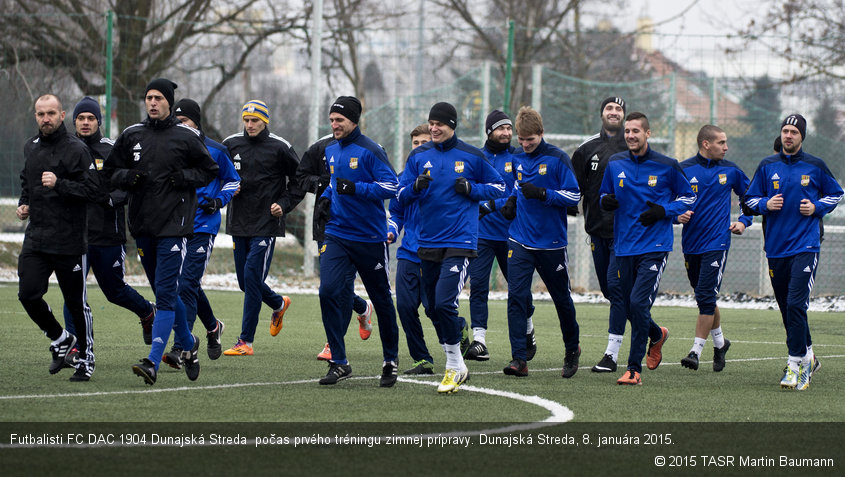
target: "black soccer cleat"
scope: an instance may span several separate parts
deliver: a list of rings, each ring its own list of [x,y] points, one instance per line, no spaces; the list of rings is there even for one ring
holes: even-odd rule
[[[617,368],[617,364],[614,360],[612,354],[605,354],[601,360],[597,364],[592,367],[591,371],[599,373],[610,372],[616,372]]]
[[[145,383],[149,385],[154,385],[156,381],[156,377],[157,373],[154,364],[147,358],[142,358],[139,363],[132,366],[133,373],[143,378]]]
[[[490,359],[489,351],[485,344],[478,341],[473,341],[470,345],[464,357],[465,360],[486,361]]]
[[[142,334],[144,342],[147,346],[152,344],[152,329],[156,312],[156,307],[154,303],[150,302],[152,309],[149,315],[140,318],[140,323],[142,327]]]
[[[719,372],[723,370],[726,363],[725,356],[730,347],[731,343],[729,340],[725,339],[725,342],[722,348],[714,348],[713,367],[713,372]]]
[[[524,377],[528,375],[527,364],[525,360],[514,358],[503,370],[504,374],[514,376],[520,377]]]
[[[537,350],[536,339],[534,329],[530,333],[526,334],[526,361],[531,361],[535,355]]]
[[[562,378],[570,378],[575,375],[578,369],[579,365],[579,358],[582,350],[579,345],[576,350],[572,351],[566,351],[565,356],[564,363],[561,374]]]
[[[380,381],[380,387],[393,387],[397,380],[398,370],[398,366],[394,361],[384,362]]]
[[[170,367],[174,369],[178,370],[182,369],[183,362],[182,357],[183,349],[173,346],[169,352],[163,354],[162,361]]]
[[[414,367],[403,372],[403,374],[408,375],[433,375],[433,364],[425,359],[416,362]]]
[[[225,327],[223,322],[217,319],[217,325],[215,330],[207,332],[207,352],[209,359],[214,360],[219,358],[222,352],[221,338]]]
[[[465,357],[470,347],[470,342],[471,342],[470,338],[471,334],[470,332],[469,325],[465,322],[461,332],[460,349],[462,357]]]
[[[188,378],[192,381],[197,380],[200,373],[200,364],[198,359],[199,339],[196,335],[193,335],[194,345],[190,351],[183,351],[181,354],[181,359]]]
[[[49,348],[52,354],[52,360],[49,369],[49,374],[57,374],[61,369],[74,367],[76,363],[74,362],[68,362],[68,356],[70,355],[72,360],[74,355],[70,354],[77,341],[76,337],[69,333],[67,337],[56,345],[51,345]]]
[[[682,366],[689,369],[696,370],[699,368],[699,357],[694,351],[690,351],[687,357],[682,358],[681,363]],[[715,366],[715,360],[714,362],[714,368]]]
[[[89,365],[84,363],[78,363],[76,370],[73,375],[69,379],[69,381],[76,382],[85,382],[89,381],[94,371],[94,364]]]
[[[333,385],[342,380],[349,378],[351,375],[351,365],[347,364],[345,365],[329,362],[329,370],[325,376],[319,380],[319,384],[324,385]]]

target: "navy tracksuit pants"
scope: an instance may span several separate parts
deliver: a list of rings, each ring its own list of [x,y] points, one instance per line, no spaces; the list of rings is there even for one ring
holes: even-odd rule
[[[459,295],[467,279],[469,261],[468,257],[455,256],[446,258],[441,262],[421,260],[421,279],[427,305],[424,304],[434,325],[440,343],[452,345],[460,343],[462,336],[461,332],[466,324],[466,320],[458,315]]]
[[[202,297],[208,307],[209,313],[198,313],[198,306],[201,289],[200,285],[213,249],[215,235],[204,233],[195,233],[187,242],[186,252],[179,283],[179,296],[185,307],[186,317],[189,329],[193,330],[198,314],[207,332],[216,328],[216,320],[210,311],[210,307],[203,293]],[[174,348],[184,349],[178,339],[174,339]]]
[[[807,310],[809,306],[809,298],[814,284],[815,276],[818,265],[819,254],[814,252],[806,252],[783,258],[769,258],[770,277],[774,293],[779,306],[787,336],[788,355],[796,357],[803,357],[807,352],[807,347],[812,345],[811,336],[808,323]]]
[[[396,306],[399,319],[405,334],[410,355],[415,362],[423,360],[433,363],[433,359],[427,348],[418,310],[421,304],[428,305],[421,282],[421,267],[419,263],[404,259],[398,259],[396,275]],[[425,315],[430,315],[428,308]]]
[[[382,344],[384,360],[398,362],[398,326],[396,322],[396,314],[390,288],[388,248],[385,242],[370,243],[347,240],[327,234],[319,261],[321,279],[319,293],[323,324],[332,355],[332,363],[347,364],[344,337],[350,323],[354,294],[350,292],[357,271],[366,289],[377,316],[379,333]]]
[[[508,260],[508,326],[513,359],[526,360],[527,354],[526,345],[527,323],[533,275],[536,270],[548,289],[556,309],[566,350],[573,351],[579,347],[579,328],[576,318],[576,311],[571,297],[568,270],[568,258],[566,248],[550,250],[541,250],[529,249],[511,240],[509,242],[510,256]]]
[[[508,267],[507,263],[508,249],[508,241],[501,241],[482,239],[478,239],[478,256],[470,260],[469,268],[470,288],[470,300],[471,328],[488,328],[488,299],[493,261],[496,260],[505,279],[508,280]],[[533,299],[529,296],[529,317],[533,316]]]
[[[124,245],[104,246],[88,245],[86,277],[89,270],[93,270],[98,285],[109,302],[122,307],[134,313],[141,318],[148,316],[152,311],[152,304],[141,296],[138,292],[124,281],[125,269],[125,249]],[[76,331],[71,314],[65,304],[63,310],[66,331],[76,335]]]
[[[608,333],[618,335],[624,335],[628,317],[624,304],[613,243],[613,239],[606,239],[596,235],[591,235],[590,238],[592,255],[596,274],[603,296],[610,301],[609,322]]]
[[[266,304],[273,310],[281,308],[284,302],[282,297],[270,288],[265,282],[271,264],[275,246],[275,237],[264,236],[262,237],[233,237],[233,253],[239,287],[244,293],[242,328],[239,338],[244,341],[251,343],[254,339],[262,303]]]
[[[187,323],[184,306],[178,294],[179,281],[187,243],[187,237],[138,237],[136,242],[141,261],[156,298],[156,313],[152,332],[153,338],[149,358],[158,370],[167,343],[172,329],[177,339],[188,349],[193,348],[193,339]]]
[[[631,341],[627,369],[642,373],[642,361],[646,353],[649,337],[653,342],[662,339],[662,332],[657,324],[652,320],[650,311],[657,294],[661,277],[666,265],[669,252],[653,252],[640,255],[616,257],[616,261],[618,266],[624,306],[631,320]]]

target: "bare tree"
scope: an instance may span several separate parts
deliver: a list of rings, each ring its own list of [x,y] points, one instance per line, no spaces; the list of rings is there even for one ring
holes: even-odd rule
[[[140,100],[147,82],[171,69],[185,52],[202,41],[207,47],[211,38],[220,41],[227,39],[240,50],[232,63],[212,62],[207,67],[218,71],[219,76],[206,101],[210,101],[236,75],[254,48],[269,36],[302,26],[300,14],[283,4],[269,0],[244,0],[229,2],[209,0],[180,0],[176,2],[157,2],[153,0],[102,0],[98,1],[60,0],[36,4],[23,0],[1,0],[3,12],[15,12],[14,21],[3,21],[0,27],[0,64],[5,69],[21,70],[12,67],[23,62],[33,61],[71,78],[84,94],[103,94],[105,90],[105,46],[108,41],[105,14],[109,10],[114,12],[114,30],[112,41],[114,48],[113,94],[118,102],[118,123],[123,126],[137,121],[140,115]]]

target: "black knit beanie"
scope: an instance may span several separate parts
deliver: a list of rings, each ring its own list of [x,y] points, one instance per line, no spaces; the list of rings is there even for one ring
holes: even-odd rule
[[[151,81],[147,86],[145,90],[145,96],[151,90],[158,90],[164,96],[168,103],[169,108],[173,109],[174,101],[174,90],[177,89],[177,85],[173,82],[164,78],[158,78]]]
[[[454,130],[457,126],[457,112],[454,106],[446,102],[439,102],[432,107],[429,114],[428,120],[436,120],[450,127]]]
[[[331,106],[330,113],[337,113],[342,115],[348,119],[353,123],[358,124],[361,116],[362,108],[361,102],[356,97],[350,96],[339,96]]]

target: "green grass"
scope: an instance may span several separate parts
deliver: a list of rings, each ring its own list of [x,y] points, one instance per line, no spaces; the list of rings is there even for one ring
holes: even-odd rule
[[[149,352],[141,340],[140,327],[132,314],[106,302],[96,286],[89,287],[95,326],[96,371],[90,383],[70,383],[68,370],[52,377],[47,372],[49,343],[17,304],[15,284],[1,285],[3,342],[16,345],[0,347],[0,362],[16,364],[12,367],[5,366],[2,396],[71,394],[67,398],[3,399],[0,421],[234,421],[287,422],[347,421],[376,422],[472,421],[489,422],[542,420],[549,411],[531,404],[469,391],[440,397],[430,385],[399,382],[394,389],[379,389],[377,380],[382,360],[377,328],[369,341],[360,341],[353,323],[347,336],[348,354],[355,378],[331,387],[318,386],[315,380],[324,374],[327,366],[314,358],[325,341],[317,296],[295,296],[281,333],[273,339],[267,331],[270,311],[263,309],[255,344],[255,356],[207,359],[203,334],[200,379],[190,383],[182,372],[162,366],[157,384],[152,389],[131,373],[129,366]],[[633,388],[616,386],[617,373],[596,375],[588,370],[602,354],[606,343],[607,307],[599,305],[577,305],[582,351],[581,368],[573,380],[559,378],[564,353],[558,324],[551,302],[538,302],[535,319],[539,352],[529,364],[530,376],[522,379],[505,376],[500,370],[509,360],[504,301],[490,302],[491,318],[488,344],[493,358],[486,362],[468,362],[472,375],[470,385],[549,399],[572,409],[575,421],[609,422],[631,420],[618,409],[638,408],[638,421],[693,421],[762,422],[795,420],[792,402],[803,402],[815,411],[802,419],[814,421],[845,421],[843,357],[845,353],[841,313],[813,313],[810,317],[816,352],[824,364],[808,393],[782,392],[777,385],[786,356],[783,329],[778,311],[723,310],[724,332],[733,343],[726,368],[721,374],[710,371],[708,346],[701,369],[695,372],[679,367],[679,360],[689,352],[696,311],[682,308],[654,308],[655,321],[671,330],[660,369],[643,372],[643,386]],[[218,317],[227,323],[223,346],[232,344],[239,330],[242,293],[211,291],[209,295]],[[436,342],[429,321],[423,323],[438,374],[425,380],[434,383],[442,377],[443,354]],[[186,405],[170,408],[158,406],[148,393],[177,388],[173,393]],[[412,366],[400,331],[400,369]],[[61,305],[55,284],[46,297],[55,310]],[[344,409],[341,416],[325,412],[326,406]],[[621,356],[624,363],[629,340],[627,336]],[[139,290],[150,297],[148,288]],[[92,392],[104,394],[74,396]]]
[[[504,302],[492,302],[488,342],[492,358],[489,362],[468,362],[473,379],[455,395],[439,396],[432,385],[440,380],[444,358],[427,319],[423,323],[438,374],[415,382],[400,381],[392,390],[377,387],[382,358],[377,328],[368,342],[359,340],[354,319],[346,339],[354,378],[329,387],[317,385],[327,366],[315,359],[325,340],[316,295],[295,296],[281,333],[275,339],[269,335],[269,310],[263,309],[253,356],[207,360],[204,335],[200,353],[202,372],[198,381],[190,383],[183,372],[162,367],[156,385],[150,388],[131,372],[130,365],[149,353],[134,315],[105,301],[96,286],[88,286],[95,325],[97,371],[89,383],[69,383],[70,369],[49,376],[49,343],[26,315],[16,299],[17,284],[0,284],[2,345],[0,351],[0,457],[12,474],[53,473],[58,463],[85,468],[90,475],[111,474],[116,467],[131,475],[170,471],[175,463],[189,465],[215,475],[240,468],[259,474],[310,474],[377,475],[396,475],[401,464],[415,475],[452,474],[504,474],[560,475],[562,461],[572,475],[637,475],[658,470],[652,462],[656,455],[777,455],[794,447],[796,434],[806,440],[801,456],[832,457],[845,427],[843,314],[811,313],[810,320],[816,352],[824,365],[807,392],[781,391],[778,385],[786,354],[783,326],[777,310],[722,310],[723,328],[732,345],[725,371],[717,374],[710,369],[710,342],[701,369],[693,373],[677,364],[691,346],[696,310],[681,308],[654,308],[655,321],[671,330],[660,369],[643,372],[643,386],[625,387],[614,384],[620,373],[596,374],[589,371],[606,347],[607,306],[577,305],[582,347],[581,370],[569,381],[559,377],[564,354],[559,327],[551,302],[536,302],[535,324],[539,349],[526,379],[506,376],[500,371],[509,359]],[[511,424],[542,421],[551,415],[547,409],[516,398],[534,395],[572,410],[573,421],[544,428],[505,432],[504,436],[531,435],[533,444],[480,446],[480,435],[473,434],[471,447],[358,445],[170,447],[41,448],[7,448],[10,432],[115,433],[128,432],[183,434],[263,436],[350,436],[414,435],[502,428]],[[232,344],[240,327],[242,293],[210,291],[208,295],[219,318],[227,323],[223,345]],[[653,432],[672,435],[673,445],[613,445],[596,448],[598,435],[639,436]],[[539,433],[591,439],[590,446],[538,445]],[[412,366],[400,331],[400,370]],[[52,285],[46,299],[55,310],[61,305],[57,286]],[[483,394],[472,388],[517,393],[512,396]],[[802,475],[825,475],[824,471],[801,470]],[[627,335],[621,358],[625,361],[629,339]],[[787,469],[773,469],[769,475],[783,475]],[[722,475],[737,474],[735,469],[720,469]]]

